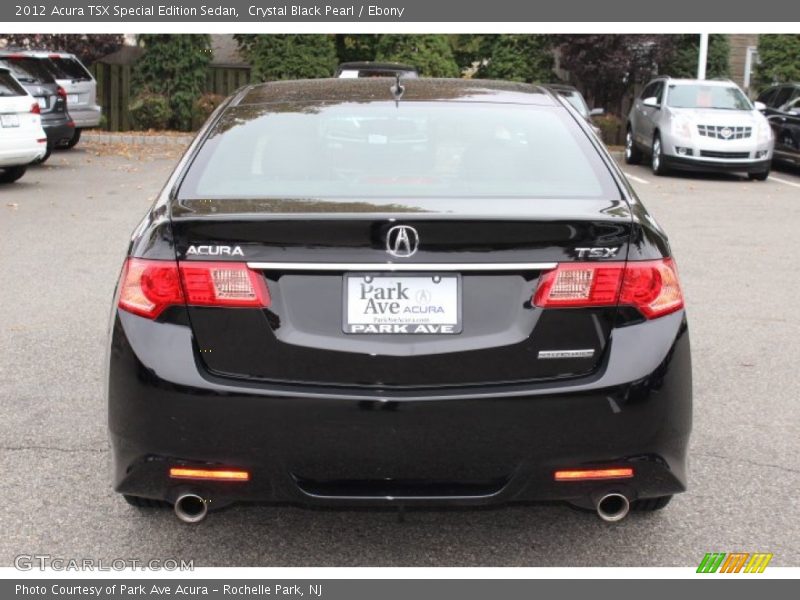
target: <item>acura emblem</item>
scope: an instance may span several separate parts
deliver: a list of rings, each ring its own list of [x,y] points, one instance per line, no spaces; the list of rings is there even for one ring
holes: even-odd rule
[[[386,240],[386,249],[389,254],[393,256],[402,258],[411,256],[415,254],[418,248],[419,242],[419,236],[416,230],[412,227],[404,225],[399,225],[393,227],[388,230]]]

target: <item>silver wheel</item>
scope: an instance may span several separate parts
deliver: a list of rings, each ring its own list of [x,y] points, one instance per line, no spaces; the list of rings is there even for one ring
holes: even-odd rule
[[[642,158],[640,150],[636,146],[632,130],[629,125],[626,132],[624,156],[625,162],[629,164],[638,164]]]
[[[653,140],[651,158],[651,164],[653,173],[657,175],[662,175],[665,171],[663,166],[662,147],[660,138],[657,134]]]

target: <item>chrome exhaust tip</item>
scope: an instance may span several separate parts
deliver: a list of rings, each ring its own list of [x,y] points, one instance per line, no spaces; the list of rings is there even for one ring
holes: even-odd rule
[[[600,498],[597,502],[596,509],[598,516],[603,520],[607,522],[615,522],[620,521],[627,516],[630,510],[630,503],[628,499],[625,495],[618,493],[608,493]]]
[[[196,494],[190,493],[186,493],[179,496],[176,500],[174,506],[174,510],[177,518],[186,523],[198,523],[206,518],[208,511],[208,501]]]

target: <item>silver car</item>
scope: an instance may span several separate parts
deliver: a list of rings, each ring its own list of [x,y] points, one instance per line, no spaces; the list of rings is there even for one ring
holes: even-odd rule
[[[49,59],[48,66],[57,82],[65,91],[67,95],[67,108],[75,124],[74,134],[70,140],[60,146],[70,148],[77,144],[80,139],[82,129],[97,127],[100,123],[103,109],[96,103],[97,83],[92,74],[74,54],[62,52],[38,51],[30,51],[24,53],[39,58]]]
[[[646,156],[650,156],[652,171],[659,176],[672,169],[700,171],[745,171],[750,179],[765,180],[769,174],[774,142],[770,126],[766,119],[746,96],[734,83],[728,80],[698,80],[661,77],[650,82],[635,101],[628,118],[626,137],[625,159],[628,164],[637,164]]]

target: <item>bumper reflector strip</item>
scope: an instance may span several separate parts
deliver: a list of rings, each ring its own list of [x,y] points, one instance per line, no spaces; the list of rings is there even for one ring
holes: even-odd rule
[[[634,473],[633,468],[611,468],[607,469],[577,470],[568,470],[556,471],[554,477],[556,481],[596,480],[609,479],[620,479],[633,477]]]
[[[171,478],[184,479],[219,480],[220,481],[249,481],[250,477],[249,472],[238,470],[219,470],[197,469],[172,467],[169,472]]]

